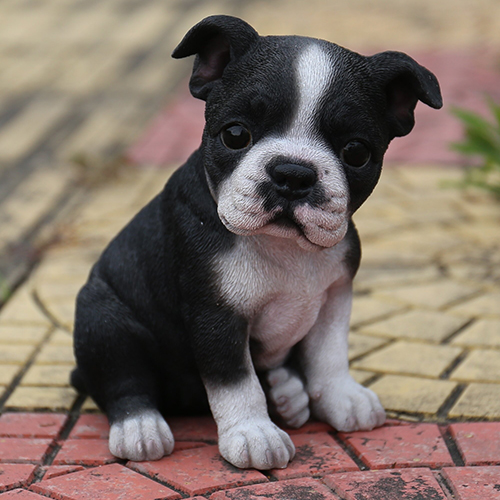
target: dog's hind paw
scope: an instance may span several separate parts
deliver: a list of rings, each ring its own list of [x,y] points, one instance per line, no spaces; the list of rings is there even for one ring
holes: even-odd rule
[[[299,376],[293,371],[284,367],[268,371],[267,380],[270,386],[269,396],[277,411],[287,425],[293,428],[301,427],[309,418],[310,414],[309,405],[309,397],[306,391],[303,383]]]
[[[239,468],[253,468],[261,470],[266,470],[276,468],[285,468],[295,454],[295,448],[288,434],[280,429],[267,418],[261,418],[242,422],[224,432],[220,432],[219,441],[219,449],[223,457],[233,465]]]
[[[148,410],[141,413],[136,414],[118,422],[113,423],[110,430],[109,445],[110,452],[115,456],[119,458],[137,461],[157,460],[171,453],[174,447],[174,437],[168,425],[158,411],[154,410]]]

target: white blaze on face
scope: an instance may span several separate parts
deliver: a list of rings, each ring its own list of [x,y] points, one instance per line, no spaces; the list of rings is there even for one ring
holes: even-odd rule
[[[317,43],[311,42],[299,55],[296,62],[296,84],[298,92],[298,106],[290,127],[284,134],[266,137],[258,142],[248,151],[234,171],[221,185],[218,194],[218,212],[222,221],[230,231],[242,235],[265,233],[277,236],[295,239],[299,245],[306,249],[333,246],[343,238],[347,230],[349,197],[347,183],[340,161],[321,137],[317,128],[316,117],[319,109],[335,76],[333,57]],[[281,209],[265,210],[263,200],[257,188],[261,183],[271,181],[265,167],[276,157],[289,158],[291,162],[313,166],[317,172],[318,184],[325,200],[321,206],[312,206],[306,202],[298,203],[294,211],[294,218],[301,228],[285,227],[270,223]]]

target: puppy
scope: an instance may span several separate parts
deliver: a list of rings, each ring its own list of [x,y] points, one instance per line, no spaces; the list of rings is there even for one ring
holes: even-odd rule
[[[393,137],[408,135],[414,124],[414,109],[418,100],[436,109],[443,104],[435,76],[403,53],[387,52],[365,57],[323,40],[292,36],[260,37],[250,25],[234,17],[212,15],[192,28],[172,54],[175,59],[197,54],[189,87],[193,96],[206,101],[206,123],[200,148],[175,172],[163,190],[116,237],[104,251],[78,296],[74,336],[77,367],[72,376],[73,386],[88,393],[107,414],[111,426],[109,444],[112,454],[130,460],[155,460],[172,452],[175,440],[163,415],[212,413],[217,424],[220,452],[227,461],[240,468],[285,468],[294,455],[294,447],[288,435],[270,420],[263,385],[267,386],[268,398],[288,426],[299,427],[312,415],[342,431],[367,430],[383,424],[386,415],[375,394],[354,381],[348,373],[348,335],[352,296],[352,281],[360,263],[360,243],[351,217],[377,184],[385,151]]]

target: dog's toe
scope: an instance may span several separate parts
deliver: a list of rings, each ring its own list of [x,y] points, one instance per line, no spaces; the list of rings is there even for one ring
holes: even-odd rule
[[[157,460],[169,454],[173,451],[174,443],[174,438],[168,425],[159,412],[152,410],[148,410],[112,424],[110,431],[109,446],[110,451],[115,457],[136,461]]]

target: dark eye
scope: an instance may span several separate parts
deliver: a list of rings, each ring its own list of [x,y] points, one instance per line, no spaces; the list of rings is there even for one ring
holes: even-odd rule
[[[250,143],[251,139],[251,135],[249,131],[243,126],[239,124],[230,124],[223,129],[221,133],[221,138],[223,143],[228,149],[237,150],[246,148]]]
[[[348,165],[354,167],[361,167],[367,164],[371,157],[371,152],[367,146],[362,142],[355,140],[348,142],[344,147],[341,152],[341,159]]]

